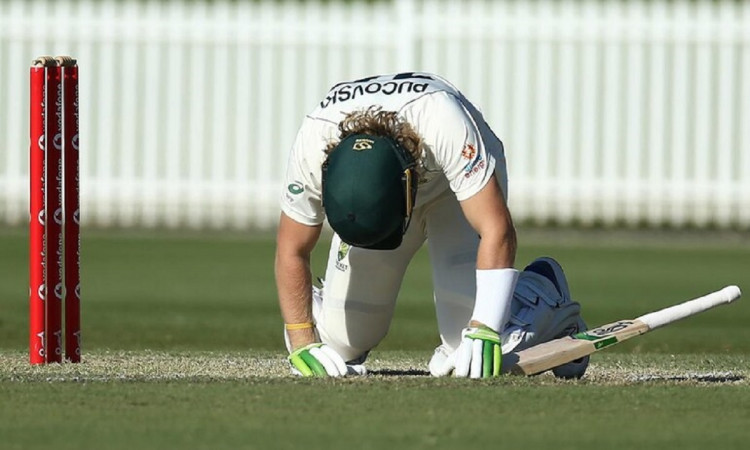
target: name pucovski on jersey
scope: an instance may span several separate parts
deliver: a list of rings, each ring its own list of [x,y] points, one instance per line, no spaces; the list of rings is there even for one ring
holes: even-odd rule
[[[424,73],[412,72],[406,72],[393,75],[383,75],[364,78],[353,81],[339,83],[333,86],[319,105],[322,110],[336,110],[343,111],[347,102],[359,99],[366,96],[373,95],[379,96],[379,101],[385,110],[397,110],[412,99],[427,93],[441,91],[454,91],[454,88],[442,80]],[[327,116],[331,111],[326,111]]]
[[[320,108],[326,108],[330,105],[355,99],[367,94],[379,94],[388,96],[391,95],[423,93],[426,91],[429,85],[424,79],[431,79],[427,76],[422,76],[411,73],[394,75],[391,79],[382,79],[385,77],[372,77],[345,83],[340,83],[333,87],[326,97],[320,104]]]

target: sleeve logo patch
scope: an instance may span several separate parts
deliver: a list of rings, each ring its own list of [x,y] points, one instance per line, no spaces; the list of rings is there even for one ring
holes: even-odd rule
[[[302,183],[296,181],[288,185],[288,190],[291,194],[296,195],[298,195],[304,192],[304,188],[302,184]]]
[[[474,145],[470,143],[469,143],[464,146],[464,147],[462,151],[462,157],[468,160],[472,160],[475,157],[476,153],[476,149]]]
[[[483,159],[481,154],[478,154],[476,158],[468,163],[463,169],[464,177],[468,179],[473,175],[477,173],[485,167],[485,162]]]

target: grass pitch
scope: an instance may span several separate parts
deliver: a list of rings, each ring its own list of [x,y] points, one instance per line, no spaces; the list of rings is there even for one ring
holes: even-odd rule
[[[588,374],[580,381],[560,381],[547,374],[530,378],[507,376],[494,380],[433,379],[427,375],[426,364],[436,340],[426,251],[418,254],[407,275],[390,334],[368,360],[369,377],[311,381],[287,375],[272,273],[274,244],[271,236],[196,236],[159,233],[139,235],[85,232],[82,247],[84,363],[33,367],[28,364],[27,241],[23,230],[0,231],[0,448],[59,448],[460,448],[470,446],[522,448],[746,448],[750,415],[750,306],[746,299],[666,327],[594,355]],[[551,254],[564,264],[575,298],[582,303],[586,320],[593,326],[653,311],[735,283],[750,290],[747,278],[750,245],[743,236],[719,236],[702,233],[538,233],[522,231],[517,265],[521,267],[540,254]],[[326,250],[319,247],[313,265],[317,275],[322,273]]]
[[[561,381],[547,374],[531,378],[508,376],[486,381],[430,378],[422,366],[427,353],[388,351],[370,361],[370,376],[341,379],[302,379],[289,376],[286,366],[276,353],[252,352],[224,353],[107,352],[91,351],[83,364],[39,367],[28,366],[25,352],[5,352],[0,359],[0,394],[4,400],[0,407],[0,433],[12,448],[42,448],[55,441],[55,448],[294,448],[332,449],[345,448],[462,448],[468,444],[494,447],[501,441],[514,447],[575,449],[614,448],[745,448],[745,429],[750,413],[744,406],[749,397],[748,361],[735,355],[687,355],[679,356],[598,354],[586,377],[578,381]]]
[[[736,355],[689,355],[675,356],[604,353],[597,355],[584,380],[562,382],[547,374],[531,378],[506,376],[493,380],[434,379],[423,368],[425,352],[384,352],[370,361],[370,376],[339,379],[302,379],[289,376],[287,368],[276,353],[252,352],[222,353],[108,352],[90,351],[83,364],[40,367],[28,366],[25,352],[5,352],[0,359],[0,433],[10,448],[43,448],[55,441],[54,448],[243,448],[318,449],[385,448],[463,448],[468,445],[495,448],[500,441],[514,448],[596,449],[607,448],[746,448],[746,428],[750,415],[745,405],[750,396],[747,360]]]

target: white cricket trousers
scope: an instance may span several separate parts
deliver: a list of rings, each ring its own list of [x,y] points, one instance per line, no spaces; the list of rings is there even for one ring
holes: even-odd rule
[[[347,361],[356,361],[381,342],[388,332],[402,281],[409,262],[426,240],[431,261],[435,306],[439,333],[442,343],[455,348],[459,345],[461,331],[467,324],[473,311],[476,287],[476,257],[479,239],[477,234],[466,220],[457,200],[452,192],[448,191],[441,196],[414,210],[410,226],[400,247],[393,250],[370,250],[348,246],[334,234],[329,252],[323,297],[313,296],[313,314],[321,341],[329,345]],[[424,301],[428,301],[429,292],[424,292]]]

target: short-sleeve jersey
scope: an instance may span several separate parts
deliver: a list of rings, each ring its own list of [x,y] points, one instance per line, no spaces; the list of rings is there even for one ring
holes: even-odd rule
[[[430,73],[401,73],[371,77],[349,82],[344,82],[334,85],[313,111],[306,116],[299,130],[290,154],[281,202],[282,211],[297,222],[308,225],[319,225],[325,220],[322,204],[322,165],[326,157],[324,150],[329,142],[338,141],[338,125],[347,113],[378,106],[387,111],[395,111],[407,121],[426,143],[418,164],[419,184],[416,207],[425,204],[450,188],[459,201],[468,199],[483,188],[492,175],[498,162],[504,167],[503,145],[487,124],[479,111],[448,81]]]

